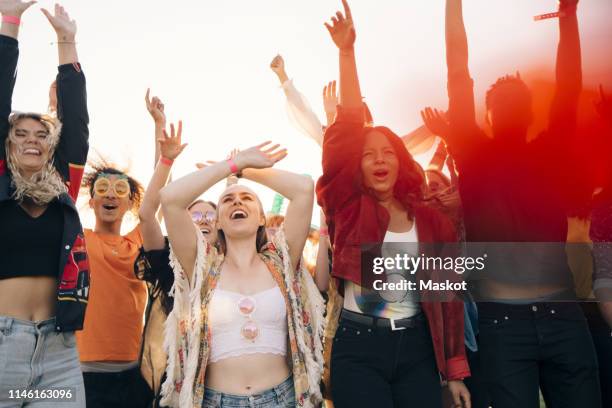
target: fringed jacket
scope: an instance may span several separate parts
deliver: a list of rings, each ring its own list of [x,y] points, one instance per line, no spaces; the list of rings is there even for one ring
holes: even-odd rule
[[[204,396],[206,367],[210,351],[211,329],[208,323],[208,307],[219,278],[224,257],[198,232],[197,256],[191,282],[189,282],[173,251],[171,249],[170,262],[175,274],[175,282],[171,293],[174,297],[174,306],[166,322],[164,346],[168,355],[167,377],[162,386],[162,405],[173,407],[200,407]],[[324,323],[323,313],[324,307],[323,300],[309,273],[300,265],[295,271],[291,266],[284,231],[279,231],[272,242],[261,249],[260,254],[285,297],[290,354],[297,407],[318,407],[322,400],[320,383],[323,367],[322,342]]]

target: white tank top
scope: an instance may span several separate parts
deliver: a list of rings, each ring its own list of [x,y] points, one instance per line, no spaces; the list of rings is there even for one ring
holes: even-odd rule
[[[286,304],[279,287],[275,287],[250,295],[246,295],[217,288],[214,292],[209,307],[208,319],[212,334],[209,361],[213,363],[226,358],[240,356],[245,354],[264,353],[276,354],[285,356],[287,352],[287,340],[288,336]],[[254,304],[253,312],[249,313],[241,312],[239,306],[242,302]],[[249,329],[245,337],[245,327]],[[253,336],[254,331],[257,335]]]
[[[373,291],[360,286],[347,279],[344,283],[344,288],[345,294],[343,307],[348,310],[358,313],[387,318],[398,319],[411,317],[420,313],[421,309],[418,297],[418,292],[414,291],[393,291],[392,296],[385,300]],[[381,256],[393,258],[398,254],[406,253],[410,256],[418,256],[418,237],[416,229],[416,223],[413,223],[413,227],[408,232],[398,233],[387,231],[384,240],[381,250]],[[415,280],[415,275],[406,275],[407,280]],[[393,270],[385,270],[387,276],[396,272]]]

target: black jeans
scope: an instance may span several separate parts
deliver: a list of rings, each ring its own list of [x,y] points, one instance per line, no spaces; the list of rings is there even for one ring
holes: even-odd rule
[[[86,404],[87,408],[141,408],[150,407],[153,401],[154,397],[153,393],[141,374],[140,370],[137,366],[136,368],[122,372],[116,373],[95,373],[87,372],[83,373],[86,396]]]
[[[601,408],[601,399],[599,387],[598,366],[592,339],[580,306],[572,302],[558,303],[538,303],[526,305],[512,305],[497,303],[479,303],[479,333],[480,361],[486,385],[494,408],[539,408],[539,388],[541,390],[548,408]]]
[[[489,408],[491,405],[491,399],[488,392],[481,366],[481,355],[479,351],[473,352],[466,348],[466,353],[471,373],[470,377],[465,378],[464,382],[470,393],[472,408]]]
[[[594,343],[599,365],[600,380],[602,396],[602,407],[612,407],[612,330],[608,327],[596,326],[598,327],[590,326],[591,333]]]
[[[437,370],[431,337],[424,317],[417,327],[394,331],[384,328],[373,328],[341,318],[333,343],[331,362],[331,389],[335,408],[391,408],[396,407],[441,408],[441,391],[440,378]]]

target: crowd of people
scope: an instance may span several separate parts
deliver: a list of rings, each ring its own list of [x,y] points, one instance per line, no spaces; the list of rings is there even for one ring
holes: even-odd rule
[[[449,109],[422,108],[423,126],[402,137],[376,122],[361,93],[355,51],[356,29],[348,2],[325,25],[338,52],[339,78],[323,86],[324,124],[289,78],[282,55],[275,56],[269,66],[279,80],[293,124],[321,147],[322,176],[318,180],[276,168],[288,151],[269,140],[228,154],[227,158],[200,164],[195,172],[171,181],[171,168],[185,148],[182,122],[168,124],[163,101],[146,90],[145,105],[154,124],[155,166],[146,187],[124,171],[106,162],[88,163],[89,118],[85,76],[76,51],[76,24],[62,6],[42,11],[57,34],[58,74],[50,89],[49,113],[13,112],[11,105],[19,55],[18,36],[22,18],[35,1],[0,0],[0,259],[0,407],[86,407],[393,407],[536,408],[542,397],[547,407],[612,408],[612,179],[612,101],[602,89],[595,107],[604,144],[585,166],[574,146],[592,141],[579,127],[577,110],[582,88],[581,52],[577,13],[578,0],[560,0],[555,90],[546,130],[530,141],[527,136],[533,120],[531,91],[519,74],[501,76],[486,93],[486,130],[477,121],[461,0],[446,0],[445,29]],[[475,249],[499,255],[482,274],[465,275],[470,291],[423,289],[405,292],[398,298],[372,290],[373,271],[366,266],[369,256],[443,256],[464,255]],[[277,192],[278,209],[267,215],[259,197],[241,182],[242,178]],[[87,194],[96,219],[93,229],[83,229],[75,203],[79,194]],[[586,255],[576,262],[570,237],[576,224],[586,225]],[[423,168],[412,156],[436,148],[428,167]],[[128,234],[120,233],[128,211],[140,220]],[[321,209],[319,229],[310,226],[315,199]],[[65,400],[30,393],[62,389]],[[206,192],[222,181],[227,186],[218,198]],[[418,271],[413,279],[431,279],[424,271]]]

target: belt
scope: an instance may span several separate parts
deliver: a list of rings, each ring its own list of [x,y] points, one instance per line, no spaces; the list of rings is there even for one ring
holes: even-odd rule
[[[426,321],[422,313],[412,317],[399,319],[393,319],[371,316],[350,311],[346,309],[342,309],[340,317],[341,319],[345,319],[362,325],[370,327],[387,328],[393,331],[402,330],[409,328],[415,328],[423,325]]]

